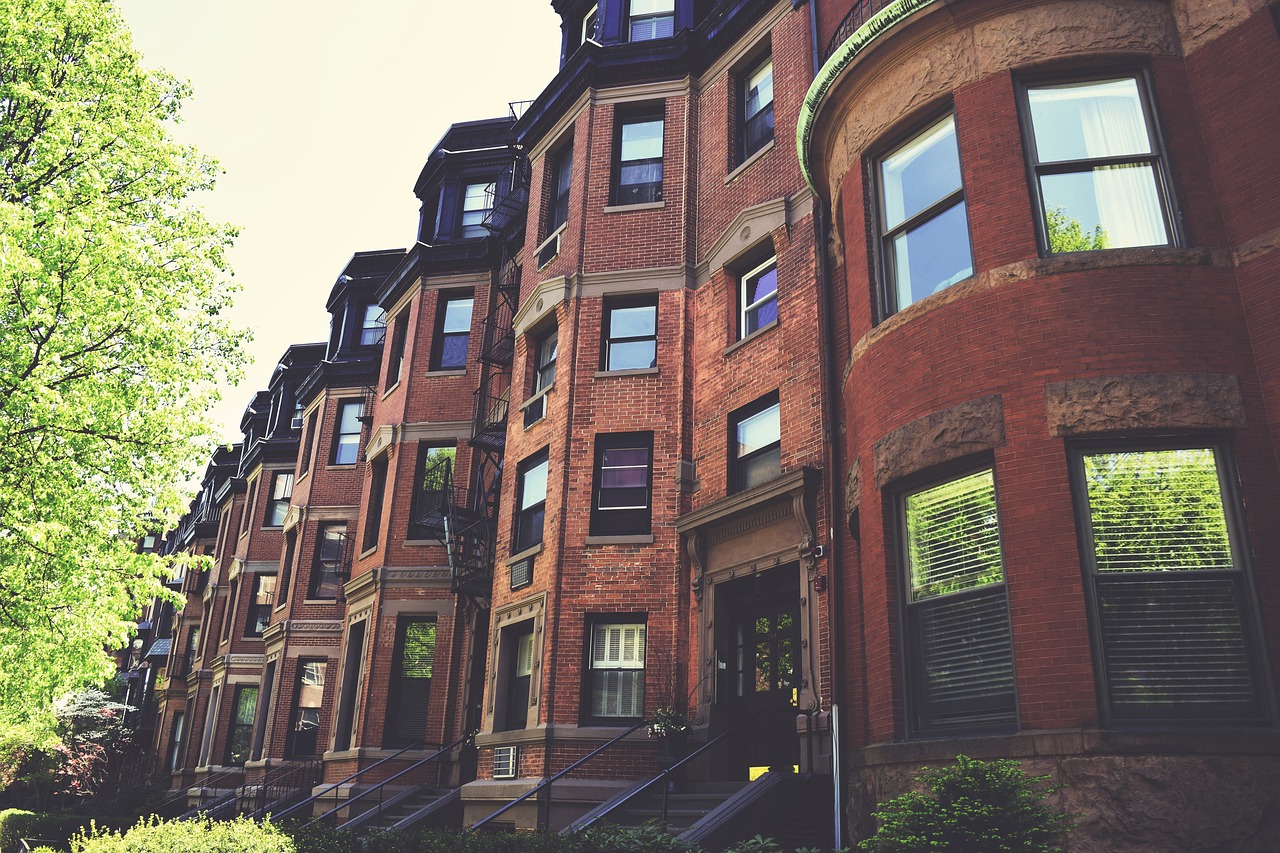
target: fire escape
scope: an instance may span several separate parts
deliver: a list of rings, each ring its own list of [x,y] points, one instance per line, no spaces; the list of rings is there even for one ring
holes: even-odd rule
[[[481,376],[475,395],[471,445],[473,475],[468,483],[455,482],[453,456],[441,455],[428,464],[414,500],[415,525],[425,534],[440,539],[447,547],[453,592],[486,610],[491,593],[495,560],[495,545],[508,412],[511,404],[513,359],[515,348],[513,322],[520,295],[520,254],[523,244],[525,212],[529,196],[529,165],[521,149],[511,143],[511,188],[496,201],[484,224],[489,233],[493,261],[487,314],[483,320],[479,353]]]

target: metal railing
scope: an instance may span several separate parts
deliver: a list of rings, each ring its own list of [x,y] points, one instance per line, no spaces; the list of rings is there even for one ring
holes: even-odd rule
[[[674,774],[696,759],[708,754],[712,749],[723,743],[729,743],[730,739],[766,719],[783,714],[794,716],[798,713],[794,707],[786,707],[767,710],[744,718],[646,781],[627,789],[562,830],[562,835],[585,828],[595,821],[617,811],[655,786],[660,785],[660,825],[664,828],[668,825],[671,787],[668,782]]]
[[[185,803],[189,798],[189,792],[191,788],[202,788],[219,787],[221,783],[235,777],[239,777],[243,774],[240,768],[226,770],[208,777],[198,784],[186,786],[172,796],[152,807],[152,812],[163,817],[176,805]],[[194,809],[183,809],[178,819],[189,819],[194,817],[202,810],[199,806]]]
[[[649,725],[649,721],[643,721],[634,725],[555,774],[539,783],[528,791],[472,825],[469,829],[478,830],[520,803],[546,790],[548,796],[540,799],[537,823],[537,829],[541,830],[546,827],[549,819],[551,800],[551,786],[559,780],[640,729]]]
[[[306,795],[322,777],[323,762],[320,758],[315,757],[299,761],[293,761],[269,771],[259,785],[241,787],[237,811],[259,820],[275,808],[288,805],[293,801]]]
[[[421,744],[415,743],[402,749],[335,783],[330,784],[312,795],[276,814],[271,817],[272,822],[280,822],[306,807],[314,805],[315,801],[334,791],[343,785],[352,782],[371,770],[397,758],[407,752],[421,748]]]
[[[304,826],[308,826],[326,821],[332,818],[335,823],[338,813],[347,809],[347,820],[353,819],[349,809],[357,802],[367,801],[377,793],[377,804],[359,815],[363,822],[374,819],[381,815],[384,804],[387,800],[387,786],[416,771],[470,741],[473,735],[469,733],[450,744],[439,748],[436,752],[414,763],[307,822]],[[367,812],[374,812],[371,816]]]
[[[822,58],[824,62],[831,57],[840,46],[846,41],[861,27],[876,14],[892,3],[894,0],[859,0],[837,27],[827,46]]]

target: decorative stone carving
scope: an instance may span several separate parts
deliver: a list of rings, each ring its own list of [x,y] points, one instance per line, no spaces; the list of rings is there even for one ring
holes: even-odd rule
[[[1045,395],[1050,434],[1067,436],[1135,429],[1154,429],[1243,428],[1247,426],[1242,395],[1237,377],[1229,374],[1141,374],[1084,379],[1045,385]]]
[[[876,486],[882,487],[896,479],[932,466],[979,452],[991,450],[1004,444],[1005,438],[1002,399],[997,395],[966,402],[925,416],[900,427],[879,440],[874,447]]]

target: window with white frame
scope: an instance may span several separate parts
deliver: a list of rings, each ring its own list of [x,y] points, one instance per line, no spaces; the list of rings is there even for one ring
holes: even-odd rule
[[[360,346],[365,347],[374,346],[383,342],[386,331],[386,314],[380,306],[375,303],[366,306],[362,320],[360,336]]]
[[[602,620],[591,624],[589,667],[589,716],[599,720],[634,720],[644,717],[646,625],[642,622],[606,622]]]
[[[359,401],[344,401],[339,404],[337,429],[335,430],[332,457],[334,465],[354,464],[358,461],[360,440],[362,429],[363,404]]]
[[[675,10],[675,0],[630,0],[628,10],[629,40],[633,42],[671,37],[674,32]]]
[[[278,527],[282,526],[288,513],[292,491],[294,476],[292,472],[276,472],[273,477],[271,497],[268,504],[266,518],[266,527]]]
[[[461,219],[461,236],[466,239],[486,236],[488,232],[483,224],[493,209],[496,184],[491,181],[467,184],[464,189]]]
[[[879,214],[884,285],[883,310],[885,317],[973,275],[973,264],[954,114],[948,114],[910,137],[879,160],[877,170],[880,201]]]
[[[744,338],[777,321],[778,317],[777,292],[777,259],[773,257],[741,276],[739,292],[739,338]]]
[[[1025,85],[1022,89],[1026,148],[1035,178],[1033,190],[1039,204],[1041,239],[1050,253],[1172,244],[1172,220],[1160,149],[1147,88],[1137,75],[1127,75],[1103,79]]]
[[[1109,721],[1171,722],[1260,720],[1268,713],[1253,601],[1239,530],[1239,508],[1223,447],[1215,445],[1166,443],[1143,446],[1080,446],[1073,455],[1076,500],[1084,525],[1082,541],[1104,713]]]
[[[444,296],[439,303],[432,367],[433,370],[460,370],[466,368],[474,301],[472,293],[459,293]]]
[[[774,139],[774,105],[772,56],[770,56],[749,71],[742,79],[742,103],[739,161],[745,161]]]
[[[906,578],[905,616],[910,708],[913,731],[1006,728],[1017,722],[1013,654],[993,469],[987,468],[899,494],[898,505],[902,557]]]

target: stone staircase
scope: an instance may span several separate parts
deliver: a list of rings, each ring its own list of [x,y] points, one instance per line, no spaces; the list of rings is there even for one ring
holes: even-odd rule
[[[665,829],[668,833],[677,836],[681,835],[748,785],[745,781],[705,782],[671,783],[666,796],[667,801]],[[663,822],[663,795],[661,790],[653,790],[636,797],[608,817],[611,823],[627,826],[637,826],[652,821]]]
[[[383,802],[381,809],[373,808],[342,824],[344,829],[362,834],[375,829],[408,829],[424,823],[434,818],[443,818],[453,809],[460,805],[460,789],[425,786],[417,786],[398,793]]]

